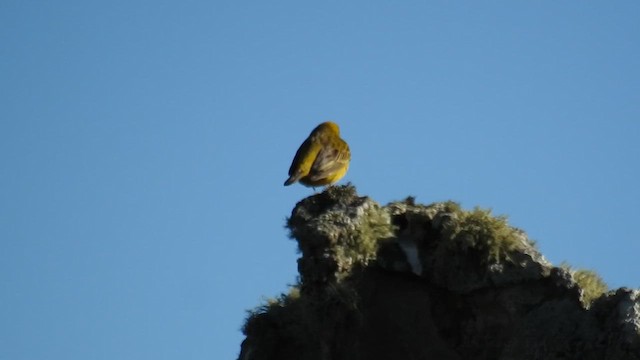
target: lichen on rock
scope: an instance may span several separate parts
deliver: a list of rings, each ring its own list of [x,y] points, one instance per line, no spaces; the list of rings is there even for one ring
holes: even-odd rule
[[[302,256],[299,260],[299,269],[303,290],[309,285],[329,284],[340,281],[351,273],[354,267],[363,267],[376,257],[379,243],[393,236],[393,229],[388,212],[368,197],[358,197],[353,186],[334,186],[321,193],[308,197],[297,204],[287,222],[291,237],[298,241],[298,246]]]

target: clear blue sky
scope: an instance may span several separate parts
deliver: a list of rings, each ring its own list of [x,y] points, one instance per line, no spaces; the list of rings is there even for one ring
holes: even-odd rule
[[[245,311],[286,290],[296,277],[296,243],[288,239],[283,223],[297,201],[313,192],[301,186],[282,187],[294,152],[315,125],[330,118],[338,122],[354,156],[346,178],[362,193],[384,203],[413,195],[423,204],[452,198],[468,209],[478,205],[509,216],[512,224],[529,232],[549,260],[597,270],[612,287],[640,287],[640,241],[636,227],[640,217],[640,1],[575,2],[329,1],[320,6],[312,2],[220,1],[73,1],[39,2],[3,0],[0,9],[0,359],[235,359],[239,350]]]

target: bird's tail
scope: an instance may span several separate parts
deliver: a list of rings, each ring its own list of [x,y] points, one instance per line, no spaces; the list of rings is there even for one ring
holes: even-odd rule
[[[284,186],[288,186],[298,181],[298,178],[295,176],[291,176],[284,182]]]

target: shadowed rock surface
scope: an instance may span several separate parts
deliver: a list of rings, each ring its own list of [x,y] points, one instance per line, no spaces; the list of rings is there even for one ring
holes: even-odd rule
[[[409,199],[382,207],[367,197],[359,197],[352,185],[333,187],[303,200],[296,205],[288,222],[292,238],[298,241],[301,256],[297,262],[300,275],[298,287],[252,312],[243,329],[246,336],[239,355],[240,360],[339,359],[349,360],[404,359],[640,359],[640,294],[638,290],[620,289],[594,297],[591,284],[579,285],[570,269],[552,266],[538,251],[525,233],[508,225],[505,218],[492,216],[489,212],[478,209],[466,212],[453,202],[420,205]]]

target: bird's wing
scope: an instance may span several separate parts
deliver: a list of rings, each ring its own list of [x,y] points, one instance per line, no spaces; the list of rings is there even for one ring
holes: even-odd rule
[[[345,146],[343,150],[341,150],[333,146],[325,146],[320,150],[311,167],[308,177],[311,181],[315,181],[326,178],[342,168],[349,161],[348,154],[348,147]]]
[[[289,170],[289,175],[293,177],[299,178],[307,175],[311,168],[313,163],[321,149],[321,145],[317,141],[313,141],[312,137],[305,140],[296,153]]]

